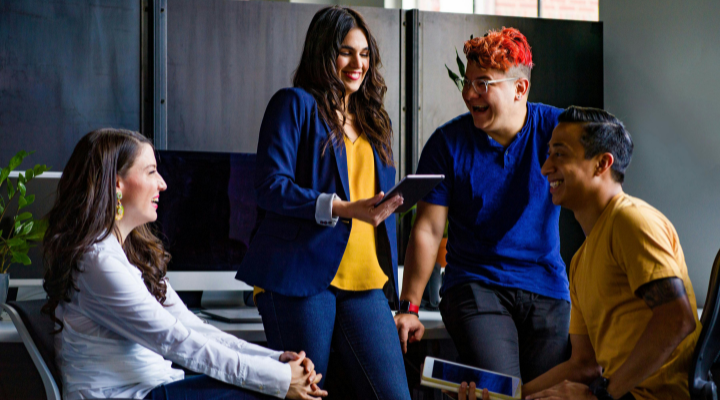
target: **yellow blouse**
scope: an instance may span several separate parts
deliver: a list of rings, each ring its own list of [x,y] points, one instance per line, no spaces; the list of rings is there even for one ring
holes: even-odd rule
[[[353,218],[349,240],[335,277],[330,285],[343,290],[358,291],[376,289],[381,289],[388,279],[379,264],[377,256],[375,227],[368,223]],[[371,145],[364,134],[360,134],[354,143],[345,135],[344,139],[347,161],[350,197],[350,202],[373,197],[376,193],[376,177],[373,151]]]

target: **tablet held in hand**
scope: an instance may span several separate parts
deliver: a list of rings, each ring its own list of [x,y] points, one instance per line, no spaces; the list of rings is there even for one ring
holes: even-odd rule
[[[469,383],[473,381],[476,385],[476,395],[479,400],[482,395],[482,389],[488,389],[491,400],[509,400],[520,399],[522,383],[520,378],[491,371],[473,367],[431,357],[426,357],[423,368],[421,379],[421,385],[457,392],[462,382]]]
[[[426,195],[446,177],[443,175],[408,175],[386,193],[382,200],[375,205],[376,207],[398,195],[402,196],[404,200],[403,204],[394,211],[400,213],[407,211]]]

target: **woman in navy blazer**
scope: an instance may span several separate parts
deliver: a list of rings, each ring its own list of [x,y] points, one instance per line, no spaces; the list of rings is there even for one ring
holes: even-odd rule
[[[383,106],[386,87],[378,69],[380,62],[377,44],[361,15],[349,8],[331,7],[319,11],[314,17],[308,31],[301,60],[293,80],[294,87],[281,90],[271,98],[262,122],[258,146],[255,185],[259,210],[257,229],[236,277],[255,287],[256,302],[261,313],[269,347],[305,351],[315,364],[316,371],[325,377],[331,348],[339,355],[346,373],[353,377],[353,391],[362,399],[410,399],[400,345],[388,302],[397,303],[396,221],[393,212],[403,201],[399,196],[374,207],[395,183],[395,171],[391,149],[392,131],[390,120]],[[366,265],[355,263],[356,276],[376,277],[370,290],[347,289],[348,279],[337,272],[346,267],[349,258],[372,261]],[[370,195],[363,198],[356,195],[369,191]]]

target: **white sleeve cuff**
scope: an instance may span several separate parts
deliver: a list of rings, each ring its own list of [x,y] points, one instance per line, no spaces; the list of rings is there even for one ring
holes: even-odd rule
[[[247,369],[246,380],[239,386],[271,396],[283,399],[285,398],[289,390],[292,378],[291,368],[289,364],[279,362],[270,358],[260,357],[252,357],[252,362],[248,364],[253,366]]]
[[[335,198],[340,198],[335,193],[331,194],[321,193],[318,198],[316,202],[316,207],[315,214],[316,222],[320,225],[324,226],[333,227],[338,223],[339,217],[332,217],[332,204]]]

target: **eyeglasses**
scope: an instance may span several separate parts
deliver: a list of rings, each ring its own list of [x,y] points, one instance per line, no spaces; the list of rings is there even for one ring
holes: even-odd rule
[[[466,78],[463,79],[464,89],[467,89],[471,85],[477,94],[480,95],[487,93],[489,85],[501,82],[520,79],[516,77],[511,77],[513,78],[508,78],[493,80],[477,79],[470,81]]]

